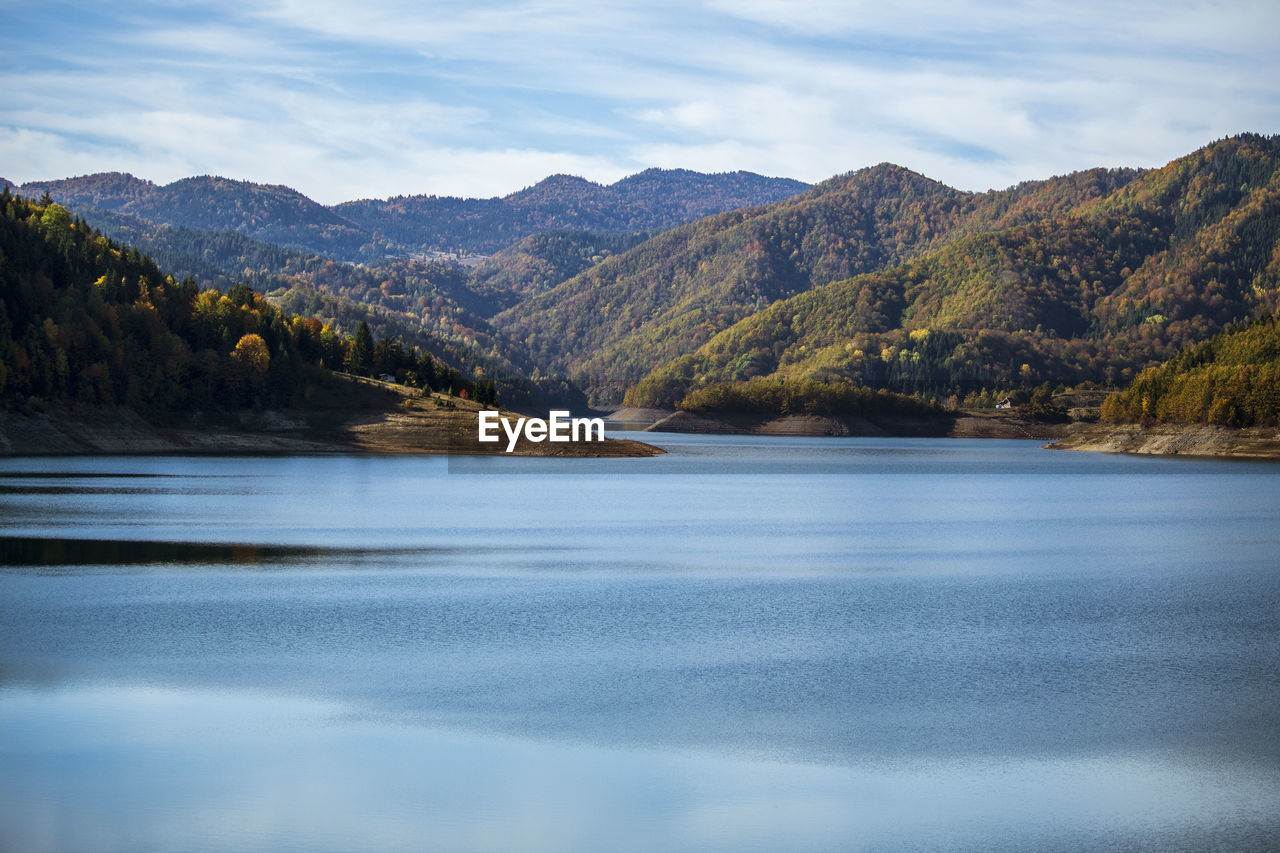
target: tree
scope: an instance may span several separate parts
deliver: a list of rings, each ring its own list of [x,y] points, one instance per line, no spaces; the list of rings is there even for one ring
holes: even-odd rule
[[[68,210],[60,204],[51,203],[45,208],[41,218],[41,223],[48,233],[57,237],[64,237],[71,227],[71,218]]]
[[[232,358],[243,367],[249,377],[259,382],[266,376],[270,365],[270,351],[265,341],[260,335],[251,333],[241,337],[232,353]]]
[[[374,344],[371,332],[366,321],[362,320],[359,326],[347,356],[347,368],[350,373],[363,376],[369,375],[372,362]]]

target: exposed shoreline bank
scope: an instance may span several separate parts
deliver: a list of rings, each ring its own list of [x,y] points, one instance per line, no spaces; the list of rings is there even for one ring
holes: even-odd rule
[[[0,456],[95,455],[308,455],[354,453],[386,453],[455,455],[505,455],[506,443],[482,444],[477,439],[477,412],[482,408],[473,402],[438,394],[421,395],[395,385],[343,381],[326,406],[233,413],[189,413],[170,423],[158,424],[125,407],[62,406],[44,411],[17,412],[0,408]],[[570,443],[530,442],[522,436],[511,455],[553,457],[645,457],[663,454],[664,450],[639,441],[623,439]]]
[[[717,413],[713,415],[695,412],[629,408],[616,411],[606,417],[606,422],[623,428],[648,432],[685,432],[707,434],[731,434],[854,437],[890,437],[1018,438],[1048,440],[1064,436],[1069,424],[1038,421],[1017,411],[940,413],[936,416],[862,415],[833,416],[802,414],[774,417],[752,413]]]
[[[1047,449],[1150,455],[1216,457],[1264,459],[1280,459],[1280,427],[1258,427],[1238,429],[1204,424],[1188,425],[1164,424],[1146,427],[1135,424],[1076,424],[1061,438],[1047,445]]]
[[[1235,429],[1205,425],[1159,425],[1145,428],[1135,424],[1102,424],[1092,420],[1040,421],[1016,410],[972,410],[943,414],[933,418],[792,415],[775,418],[745,413],[707,415],[703,413],[650,409],[621,409],[608,416],[608,420],[621,427],[649,432],[686,432],[707,434],[896,437],[1005,438],[1042,440],[1049,449],[1135,454],[1280,459],[1280,428]]]
[[[399,393],[393,404],[355,410],[349,408],[263,411],[214,416],[195,413],[179,424],[154,424],[128,408],[72,406],[44,412],[22,413],[0,409],[0,456],[185,455],[319,455],[353,453],[412,453],[443,455],[505,455],[504,446],[476,442],[476,415],[479,405],[439,395],[420,397]],[[609,426],[641,432],[836,437],[1014,438],[1044,441],[1046,449],[1173,456],[1280,459],[1280,427],[1236,429],[1207,425],[1156,425],[1042,422],[1013,411],[965,411],[932,417],[791,415],[773,418],[746,413],[707,415],[681,411],[622,409],[605,417]],[[532,443],[522,437],[511,455],[596,458],[655,456],[666,451],[641,441],[611,438],[601,443]]]

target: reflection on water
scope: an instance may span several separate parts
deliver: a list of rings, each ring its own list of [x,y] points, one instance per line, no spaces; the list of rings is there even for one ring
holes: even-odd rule
[[[1159,755],[1082,756],[993,762],[950,760],[841,766],[744,760],[705,752],[605,749],[418,727],[351,714],[340,706],[250,694],[118,687],[0,692],[0,758],[6,769],[0,790],[0,831],[14,849],[41,850],[409,850],[636,851],[675,850],[1086,849],[1091,847],[1200,850],[1211,836],[1216,848],[1261,849],[1275,827],[1276,772],[1241,776],[1237,767],[1196,765]]]
[[[98,565],[181,564],[260,564],[310,558],[327,553],[327,549],[253,544],[231,544],[188,542],[163,542],[140,540],[112,540],[0,536],[0,567]]]
[[[671,453],[651,460],[546,461],[485,459],[463,465],[417,457],[0,460],[0,642],[0,839],[20,850],[453,850],[1261,849],[1280,847],[1280,677],[1280,482],[1274,466],[1045,453],[1031,443],[663,437]]]

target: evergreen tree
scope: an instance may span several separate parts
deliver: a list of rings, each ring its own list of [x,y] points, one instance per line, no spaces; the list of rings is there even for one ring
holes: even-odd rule
[[[361,320],[347,357],[347,367],[349,372],[356,375],[368,376],[371,368],[374,345],[372,335],[367,322]]]

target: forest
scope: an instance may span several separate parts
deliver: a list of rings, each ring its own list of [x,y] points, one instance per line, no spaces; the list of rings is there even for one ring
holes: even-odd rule
[[[466,390],[478,398],[492,400],[496,390],[491,380],[473,381],[424,352],[390,337],[376,340],[364,322],[350,335],[343,335],[318,320],[284,312],[243,283],[227,290],[200,289],[193,280],[175,281],[145,255],[107,239],[61,205],[47,200],[35,202],[12,195],[6,187],[0,194],[0,395],[6,406],[24,408],[62,402],[127,406],[154,418],[177,412],[271,406],[302,406],[322,392],[331,371],[340,370],[360,375],[392,374],[408,384],[437,389]]]
[[[887,415],[904,416],[932,416],[942,414],[944,410],[937,405],[912,397],[852,383],[848,381],[820,382],[813,380],[794,381],[770,379],[753,382],[716,383],[691,392],[679,404],[680,409],[699,413],[714,414],[748,413],[768,416],[800,414],[826,416]]]
[[[1274,313],[1228,329],[1209,339],[1184,350],[1159,366],[1145,369],[1126,390],[1105,399],[1102,411],[1102,419],[1113,422],[1167,423],[1190,424],[1202,423],[1233,427],[1280,426],[1280,323]]]

